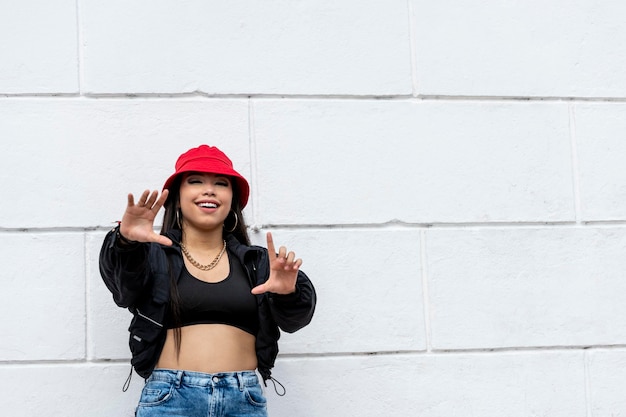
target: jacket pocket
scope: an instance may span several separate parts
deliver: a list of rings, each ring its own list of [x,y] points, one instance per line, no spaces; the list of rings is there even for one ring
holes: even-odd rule
[[[162,335],[165,330],[163,324],[146,314],[141,310],[135,309],[133,318],[129,328],[129,344],[132,355],[131,364],[139,375],[145,378],[150,374],[157,360],[161,349]]]

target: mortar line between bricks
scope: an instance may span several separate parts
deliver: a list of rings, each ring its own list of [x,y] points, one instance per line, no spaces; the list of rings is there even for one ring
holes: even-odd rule
[[[256,184],[258,177],[257,150],[256,145],[255,128],[254,124],[255,120],[254,103],[252,99],[248,99],[248,130],[249,150],[251,183]],[[258,231],[256,225],[258,221],[259,217],[258,202],[260,201],[258,197],[258,187],[256,186],[250,190],[252,199],[252,224],[249,228],[253,231]]]
[[[76,0],[75,4],[76,8],[76,28],[77,66],[77,70],[78,94],[81,95],[82,93],[84,83],[83,64],[83,48],[81,47],[83,35],[82,32],[82,28],[80,16],[80,0]]]
[[[90,303],[90,296],[89,298],[90,288],[89,265],[91,265],[90,253],[89,253],[87,245],[87,234],[83,232],[83,249],[84,267],[85,291],[84,298],[85,314],[84,333],[85,335],[84,340],[84,344],[85,358],[89,359],[91,356],[90,346],[91,336],[89,332]]]
[[[397,350],[354,352],[332,352],[310,353],[279,353],[279,358],[290,359],[342,358],[382,356],[400,356],[407,355],[428,357],[433,356],[460,355],[466,354],[471,355],[481,355],[517,353],[525,353],[534,354],[564,352],[586,352],[596,350],[626,350],[626,345],[588,345],[584,346],[569,346],[502,348],[441,350],[435,349],[429,353],[423,350]],[[41,366],[94,364],[99,365],[130,365],[130,357],[120,359],[104,359],[32,360],[0,360],[0,367],[27,366]]]
[[[525,229],[548,228],[574,228],[597,227],[607,227],[612,226],[621,227],[626,226],[626,221],[618,220],[620,221],[590,221],[578,223],[572,222],[528,222],[524,223],[520,222],[482,223],[434,223],[430,224],[397,222],[381,223],[345,224],[268,224],[258,225],[259,229],[331,229],[329,230],[371,229],[375,230],[382,229],[449,229]]]
[[[468,95],[398,94],[379,95],[367,94],[289,94],[272,93],[268,94],[232,93],[213,94],[199,92],[179,93],[52,93],[0,93],[0,97],[17,99],[22,98],[45,98],[68,97],[94,99],[171,99],[194,98],[219,99],[273,99],[324,100],[346,100],[353,101],[357,100],[400,101],[474,101],[478,102],[487,101],[512,102],[575,102],[608,103],[626,103],[626,97],[573,97],[545,96],[524,96]]]
[[[338,224],[260,224],[248,227],[255,233],[263,229],[304,230],[422,230],[435,230],[458,229],[468,230],[483,229],[509,229],[513,230],[532,229],[548,229],[553,228],[570,229],[626,227],[626,221],[589,221],[579,224],[572,222],[560,222],[546,223],[542,222],[514,223],[447,223],[429,224],[392,222],[388,223]],[[0,227],[0,233],[59,233],[108,232],[113,226],[95,226],[89,227]]]
[[[626,344],[616,344],[614,345],[569,345],[539,346],[518,347],[474,348],[444,349],[433,349],[431,353],[446,354],[471,353],[485,354],[496,353],[530,352],[553,351],[585,351],[601,349],[616,350],[626,349]]]
[[[313,353],[279,353],[280,358],[305,358],[348,357],[391,356],[410,355],[422,356],[426,357],[429,356],[464,355],[462,354],[475,355],[506,354],[515,353],[525,353],[534,354],[564,352],[577,352],[584,353],[593,350],[622,350],[626,349],[626,345],[599,345],[595,346],[550,346],[494,348],[466,349],[450,349],[446,350],[434,349],[432,351],[416,350],[400,350],[356,352],[335,352]]]
[[[569,124],[570,145],[571,153],[572,184],[573,190],[575,216],[577,224],[581,224],[582,211],[581,206],[580,176],[578,152],[576,132],[576,122],[575,105],[570,103],[568,106]]]
[[[605,102],[626,103],[626,97],[577,97],[573,96],[569,97],[549,96],[495,96],[487,95],[483,96],[448,95],[434,95],[422,94],[415,97],[423,100],[466,101],[520,101],[535,102],[539,101],[544,102]]]
[[[426,348],[427,352],[432,352],[432,334],[430,308],[430,294],[429,290],[427,257],[426,240],[426,230],[422,230],[420,233],[420,270],[422,285],[423,311],[424,317],[423,317],[425,329]]]
[[[589,365],[589,352],[585,351],[583,357],[584,379],[584,385],[586,405],[586,409],[587,417],[592,417],[593,415],[592,403],[591,386]]]
[[[305,230],[309,229],[334,230],[349,230],[370,229],[374,230],[387,229],[401,229],[410,230],[433,229],[519,229],[554,228],[580,228],[600,226],[600,227],[617,226],[626,226],[626,221],[608,221],[606,222],[583,222],[580,224],[573,222],[554,222],[550,223],[546,222],[510,223],[442,223],[432,224],[410,223],[397,222],[381,223],[341,224],[257,224],[257,230],[268,229]]]
[[[408,27],[410,55],[411,72],[411,76],[413,96],[416,97],[418,94],[418,83],[417,60],[416,41],[417,37],[415,27],[414,10],[412,4],[412,0],[407,0],[408,18]]]
[[[34,360],[4,360],[0,361],[0,367],[8,367],[21,366],[25,367],[30,366],[45,366],[68,365],[104,364],[121,365],[130,365],[130,358],[126,359],[97,359],[91,360],[87,359],[49,360],[44,359]]]

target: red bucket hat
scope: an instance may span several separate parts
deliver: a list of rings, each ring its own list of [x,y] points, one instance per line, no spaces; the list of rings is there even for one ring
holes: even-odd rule
[[[175,173],[170,176],[164,184],[163,189],[168,189],[177,176],[183,173],[190,172],[195,172],[219,174],[231,177],[237,183],[238,197],[242,210],[246,206],[249,195],[249,184],[245,178],[233,169],[232,161],[220,150],[216,147],[206,145],[202,145],[191,149],[179,156],[175,165]]]

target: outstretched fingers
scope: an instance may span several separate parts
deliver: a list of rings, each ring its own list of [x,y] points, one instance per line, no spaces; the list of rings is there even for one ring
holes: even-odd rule
[[[134,200],[134,195],[131,193],[130,192],[127,196],[127,207],[133,207],[135,205]]]
[[[166,189],[161,193],[156,190],[154,191],[146,190],[141,193],[136,202],[133,193],[127,195],[127,207],[121,222],[120,229],[120,233],[128,239],[143,242],[157,242],[168,246],[172,245],[172,241],[164,236],[154,233],[154,220],[158,212],[164,205],[169,193]]]
[[[253,288],[252,287],[251,293],[255,295],[263,294],[267,292],[269,292],[270,289],[268,285],[264,283]]]
[[[174,244],[173,243],[170,239],[165,236],[159,234],[155,234],[155,237],[154,241],[163,245],[167,246],[171,246]]]
[[[266,239],[267,237],[267,247],[270,258],[270,263],[278,262],[284,270],[297,270],[302,264],[302,260],[298,258],[297,260],[293,251],[288,252],[286,246],[280,246],[277,253],[271,232],[267,232]]]
[[[148,209],[157,211],[161,208],[164,203],[166,199],[168,194],[166,189],[159,197],[159,191],[155,190],[150,193],[147,189],[142,195],[139,201],[139,205]]]
[[[135,203],[133,194],[129,192],[127,199],[127,204],[129,208],[134,207],[146,209],[151,210],[157,212],[162,208],[166,201],[169,194],[169,192],[166,188],[159,196],[159,191],[155,190],[151,192],[148,190],[143,191],[138,200],[136,204]]]
[[[145,190],[141,195],[137,203],[137,206],[141,207],[145,207],[149,198],[150,194],[150,192],[149,190]]]
[[[169,194],[169,190],[165,189],[164,189],[161,194],[160,196],[153,205],[152,208],[155,212],[157,212],[162,208],[166,201]],[[156,195],[158,195],[158,191],[155,191]]]
[[[272,259],[276,257],[276,253],[271,232],[267,232],[266,236],[267,242],[267,247],[269,254],[270,258]]]
[[[299,270],[303,262],[302,259],[298,258],[296,261],[291,264],[291,269],[295,270]]]

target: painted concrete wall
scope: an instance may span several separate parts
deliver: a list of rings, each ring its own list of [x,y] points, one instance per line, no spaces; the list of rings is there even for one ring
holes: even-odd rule
[[[254,242],[263,243],[263,231],[272,230],[277,241],[295,248],[317,288],[320,302],[313,323],[299,333],[284,336],[274,376],[288,388],[285,398],[267,391],[271,416],[576,417],[626,416],[626,87],[626,3],[620,0],[520,1],[506,0],[365,0],[175,1],[3,0],[0,4],[0,178],[3,190],[0,211],[0,314],[0,389],[5,416],[89,417],[132,416],[143,381],[135,375],[128,393],[120,392],[129,371],[127,341],[129,313],[114,306],[97,270],[97,255],[104,234],[123,213],[126,193],[161,187],[180,153],[203,142],[221,147],[250,181],[254,192],[245,214]]]

